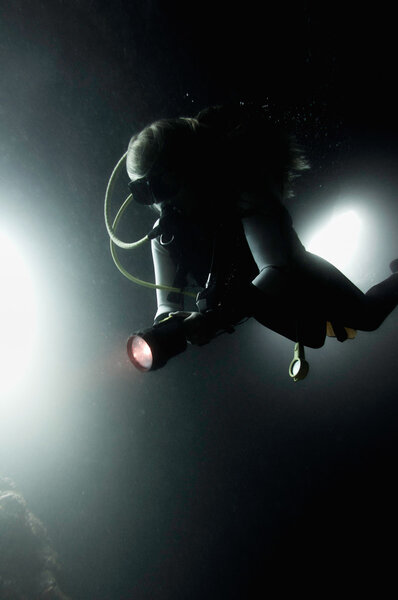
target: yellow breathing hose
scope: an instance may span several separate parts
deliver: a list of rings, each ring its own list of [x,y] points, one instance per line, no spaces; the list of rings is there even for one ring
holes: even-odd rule
[[[121,170],[121,167],[124,163],[127,155],[127,151],[120,159],[116,165],[110,177],[105,194],[104,211],[105,224],[110,238],[110,250],[112,258],[117,268],[126,278],[135,283],[148,288],[155,289],[160,289],[183,294],[190,297],[196,298],[196,293],[185,291],[182,289],[160,284],[151,283],[140,279],[134,276],[125,269],[121,264],[116,252],[116,246],[127,250],[131,250],[139,247],[150,240],[147,235],[135,242],[122,242],[116,235],[117,228],[123,214],[129,205],[133,198],[132,193],[128,196],[119,209],[111,226],[110,211],[111,199],[115,182]]]

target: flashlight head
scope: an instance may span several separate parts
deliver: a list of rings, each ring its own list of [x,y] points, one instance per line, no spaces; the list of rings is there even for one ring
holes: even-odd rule
[[[127,345],[127,350],[128,356],[130,360],[134,365],[138,369],[143,372],[151,370],[153,363],[153,356],[152,351],[149,344],[146,342],[144,338],[138,335],[134,335],[129,338]]]
[[[177,318],[169,317],[163,321],[144,331],[133,334],[128,340],[127,345],[127,353],[130,360],[136,368],[143,372],[152,371],[164,366],[170,358],[184,351],[187,347],[186,334],[182,320]]]

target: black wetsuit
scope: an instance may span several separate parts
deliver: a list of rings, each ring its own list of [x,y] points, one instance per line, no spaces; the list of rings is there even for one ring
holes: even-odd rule
[[[180,215],[176,215],[170,229],[170,235],[153,240],[152,245],[157,283],[179,287],[185,287],[189,281],[203,289],[212,267],[217,280],[218,289],[215,298],[215,304],[228,309],[235,303],[237,311],[229,311],[238,319],[244,316],[252,316],[262,324],[288,338],[314,348],[323,346],[326,333],[326,321],[331,322],[337,337],[343,341],[346,337],[345,327],[368,331],[376,329],[398,303],[398,275],[394,274],[384,281],[373,287],[365,294],[328,261],[306,251],[293,228],[290,216],[281,203],[272,213],[254,214],[240,219],[228,219],[218,227],[210,229],[189,221]],[[183,310],[185,301],[182,295],[158,290],[158,317],[172,311]]]
[[[345,327],[369,331],[377,328],[398,303],[398,274],[394,274],[364,294],[336,268],[327,261],[306,251],[293,228],[291,217],[283,204],[284,186],[281,169],[287,149],[260,110],[254,113],[238,108],[233,110],[209,109],[199,114],[198,120],[204,127],[195,161],[197,175],[194,183],[206,180],[208,184],[201,200],[201,210],[197,220],[177,215],[173,233],[163,246],[160,239],[151,242],[157,283],[180,287],[186,286],[186,276],[190,275],[198,286],[203,287],[208,275],[215,241],[222,259],[218,261],[219,289],[224,305],[235,302],[242,312],[255,317],[259,322],[291,339],[298,340],[311,347],[319,347],[324,343],[327,321],[331,322],[338,339],[344,340],[346,336]],[[157,316],[183,308],[183,297],[157,290],[158,309]],[[233,278],[233,286],[227,280]]]

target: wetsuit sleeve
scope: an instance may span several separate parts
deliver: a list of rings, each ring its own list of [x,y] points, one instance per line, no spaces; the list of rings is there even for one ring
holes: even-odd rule
[[[305,249],[293,227],[291,218],[286,208],[280,202],[271,204],[269,208],[255,211],[241,218],[246,238],[254,259],[259,270],[258,276],[253,280],[253,284],[261,290],[268,291],[268,281],[275,281],[275,269],[282,272],[290,268],[303,256]],[[274,276],[270,277],[272,271]]]
[[[151,241],[152,253],[156,283],[169,286],[173,286],[177,270],[177,267],[166,248],[160,244],[159,240],[156,238]],[[176,302],[169,299],[170,292],[168,290],[156,289],[157,305],[157,311],[155,317],[155,321],[162,315],[166,315],[174,311],[178,311],[183,309],[183,302]]]

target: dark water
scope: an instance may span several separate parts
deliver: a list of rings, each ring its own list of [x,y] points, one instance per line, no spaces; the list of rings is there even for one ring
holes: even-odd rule
[[[103,219],[103,196],[110,173],[134,132],[159,117],[195,114],[206,105],[235,100],[267,104],[272,115],[294,129],[306,150],[313,169],[297,181],[295,199],[289,206],[299,233],[304,235],[309,224],[354,197],[372,223],[352,274],[356,284],[364,290],[388,275],[388,263],[397,256],[397,150],[391,14],[348,13],[337,5],[326,9],[305,3],[262,11],[254,2],[237,7],[151,2],[57,2],[3,4],[1,26],[1,225],[18,244],[36,279],[40,318],[39,345],[34,357],[35,368],[17,393],[2,391],[2,418],[0,424],[0,475],[13,479],[30,512],[42,522],[63,568],[57,575],[59,587],[74,600],[273,598],[295,591],[322,598],[327,591],[349,590],[353,594],[393,584],[395,555],[390,545],[396,533],[394,473],[396,462],[396,314],[392,314],[380,330],[342,345],[332,339],[320,351],[307,351],[311,375],[294,385],[287,374],[293,344],[251,322],[203,348],[191,348],[159,372],[141,375],[125,359],[125,342],[131,331],[150,325],[155,309],[155,296],[123,279],[111,262]],[[126,238],[138,239],[151,225],[152,215],[134,206],[122,230]],[[124,259],[134,273],[152,280],[151,257],[146,248]],[[23,342],[21,338],[20,374],[24,368]]]

